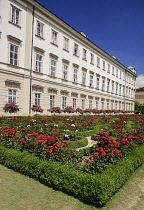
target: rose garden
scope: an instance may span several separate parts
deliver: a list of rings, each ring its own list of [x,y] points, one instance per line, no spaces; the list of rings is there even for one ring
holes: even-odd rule
[[[1,163],[19,172],[32,177],[54,188],[62,191],[74,196],[87,203],[94,205],[104,205],[110,197],[124,184],[131,174],[134,171],[144,163],[144,115],[140,114],[120,114],[116,113],[113,115],[110,113],[101,115],[87,110],[84,114],[80,109],[76,110],[81,115],[68,114],[69,113],[73,113],[71,107],[64,111],[68,115],[59,115],[60,111],[57,107],[50,111],[57,115],[47,116],[34,116],[22,117],[18,116],[2,117],[0,119],[0,132],[1,156],[0,154]],[[89,147],[88,145],[88,136],[92,143]],[[43,112],[40,108],[38,112]],[[32,110],[36,110],[35,106]]]

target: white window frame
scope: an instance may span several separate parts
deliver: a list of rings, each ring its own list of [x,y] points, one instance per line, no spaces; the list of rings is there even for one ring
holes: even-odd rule
[[[44,24],[37,20],[37,30],[36,35],[43,38],[43,32]]]
[[[85,108],[85,99],[82,99],[81,102],[81,106],[83,111]]]
[[[101,58],[97,57],[97,67],[100,68],[100,59]]]
[[[110,92],[110,81],[111,80],[107,79],[107,92]]]
[[[9,47],[10,46],[9,61],[9,63],[12,65],[18,66],[18,62],[19,52],[19,46],[15,44],[11,43],[10,43]],[[13,45],[13,49],[12,51],[12,47]]]
[[[104,101],[102,101],[101,104],[101,109],[104,110]]]
[[[35,59],[35,71],[41,73],[42,73],[42,64],[43,58],[42,54],[36,52]]]
[[[56,76],[56,72],[57,60],[55,58],[51,58],[50,63],[50,76],[56,77],[54,76]]]
[[[115,73],[115,69],[113,65],[112,67],[112,74],[114,77]]]
[[[21,10],[16,7],[13,5],[11,5],[11,21],[10,22],[16,25],[20,26],[20,16]]]
[[[108,71],[106,72],[110,73],[110,64],[108,64]]]
[[[103,70],[105,70],[105,61],[103,61]]]
[[[68,79],[68,64],[64,63],[63,64],[63,79],[66,80]]]
[[[67,104],[67,97],[66,96],[62,96],[62,110],[64,110],[66,108]]]
[[[92,100],[89,100],[89,109],[92,109]]]
[[[96,109],[98,109],[99,102],[97,100],[96,103]]]
[[[83,60],[87,60],[87,50],[83,48]]]
[[[50,95],[49,98],[49,107],[50,109],[55,106],[55,95]]]
[[[73,70],[73,82],[77,83],[77,80],[78,70],[79,69],[75,68]]]
[[[57,32],[54,30],[52,30],[52,41],[51,42],[56,45],[57,45],[58,41],[58,32]]]
[[[35,93],[34,96],[34,103],[35,105],[39,105],[40,107],[41,101],[41,94],[39,93]]]
[[[12,102],[17,103],[17,90],[15,89],[8,89],[7,103],[8,103]],[[11,93],[10,94],[10,92],[11,92]],[[15,94],[14,95],[14,93],[15,93]]]
[[[93,87],[93,74],[90,74],[90,87]]]
[[[74,43],[74,50],[73,54],[76,56],[78,56],[79,51],[79,47],[78,44]]]
[[[116,69],[116,77],[118,77],[118,69]]]
[[[105,91],[105,78],[102,78],[102,91]]]
[[[111,92],[112,93],[114,93],[114,81],[112,81]]]
[[[75,111],[76,108],[76,104],[77,100],[78,99],[74,98],[72,100],[72,107]]]
[[[69,39],[65,37],[64,38],[64,44],[63,49],[67,51],[69,50]]]
[[[86,71],[82,71],[82,85],[86,85]]]
[[[116,83],[116,94],[118,94],[118,83]]]
[[[94,54],[90,53],[91,57],[91,62],[89,63],[94,64]]]
[[[100,77],[98,75],[96,78],[96,89],[99,89],[100,83]]]

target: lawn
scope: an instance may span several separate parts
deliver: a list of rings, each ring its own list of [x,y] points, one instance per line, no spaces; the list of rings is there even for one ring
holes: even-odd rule
[[[35,210],[94,210],[98,209],[92,206],[88,205],[81,202],[77,199],[71,196],[69,196],[59,191],[56,191],[48,187],[33,179],[18,173],[10,169],[9,169],[2,165],[0,165],[1,174],[0,175],[1,190],[0,193],[0,209],[3,210]],[[109,200],[105,206],[100,208],[102,210],[143,210],[144,208],[144,164],[140,168],[135,171],[123,187]]]

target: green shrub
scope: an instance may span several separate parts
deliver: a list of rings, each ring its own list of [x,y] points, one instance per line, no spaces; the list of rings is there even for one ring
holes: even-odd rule
[[[105,204],[108,200],[126,181],[132,172],[138,168],[138,167],[144,163],[144,145],[136,149],[130,154],[119,162],[118,164],[109,166],[105,171],[100,174],[94,175],[89,174],[80,172],[68,167],[69,166],[61,165],[58,163],[41,159],[25,152],[21,152],[10,149],[5,148],[0,146],[0,159],[1,163],[17,171],[35,178],[48,185],[56,189],[60,190],[76,197],[90,204],[96,205],[100,205]]]
[[[75,141],[70,141],[70,143],[69,147],[72,148],[80,148],[88,145],[88,139],[86,138],[82,138],[82,139]]]

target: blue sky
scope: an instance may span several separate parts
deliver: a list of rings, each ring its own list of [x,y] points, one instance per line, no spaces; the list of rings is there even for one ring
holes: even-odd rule
[[[144,75],[144,0],[81,0],[59,0],[55,1],[41,0],[36,0],[40,3],[79,32],[82,31],[86,33],[88,39],[93,42],[105,51],[111,55],[115,55],[118,61],[119,61],[127,67],[131,64],[137,71],[137,75]]]

